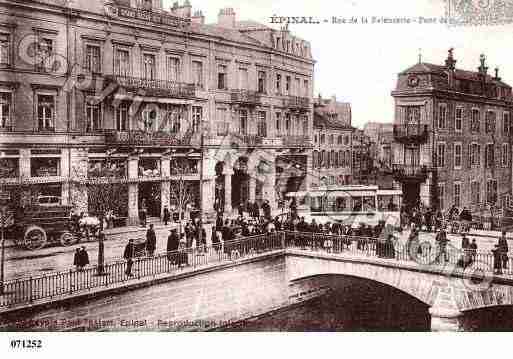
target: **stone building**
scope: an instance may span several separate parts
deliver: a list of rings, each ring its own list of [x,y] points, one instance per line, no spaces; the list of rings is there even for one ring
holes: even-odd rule
[[[1,180],[3,185],[26,185],[30,202],[47,201],[71,205],[83,212],[95,212],[90,190],[114,181],[124,188],[115,198],[119,216],[126,216],[132,224],[136,222],[143,204],[151,216],[160,216],[164,206],[177,206],[176,189],[178,183],[187,183],[191,192],[190,208],[200,207],[200,187],[205,211],[211,213],[216,205],[228,211],[242,202],[266,199],[274,206],[282,192],[307,188],[312,145],[310,137],[313,126],[313,64],[309,43],[296,37],[286,29],[273,29],[250,21],[238,21],[234,9],[221,9],[217,24],[206,25],[202,11],[193,12],[189,1],[165,11],[160,0],[75,1],[45,0],[12,1],[0,0],[0,126]]]
[[[372,142],[369,136],[365,134],[364,130],[358,129],[354,129],[352,136],[352,173],[354,184],[365,184],[369,182],[369,177],[372,173],[373,167],[373,160],[371,151],[372,149]]]
[[[351,125],[351,104],[337,101],[335,96],[329,99],[323,99],[319,96],[316,100],[314,106],[314,149],[312,153],[313,173],[311,184],[313,188],[322,185],[346,185],[352,183],[351,170],[351,162],[352,134],[354,129]]]
[[[369,137],[371,144],[371,156],[373,160],[373,166],[376,168],[391,169],[392,165],[392,156],[391,149],[393,141],[393,123],[389,123],[367,122],[364,127],[364,134]]]
[[[424,204],[446,210],[455,204],[458,208],[467,207],[477,210],[483,204],[500,205],[511,196],[511,120],[512,100],[511,87],[500,79],[498,68],[493,75],[488,74],[485,55],[481,55],[478,71],[467,71],[456,68],[456,61],[451,48],[444,65],[418,63],[399,74],[396,87],[392,94],[395,100],[394,153],[395,177],[402,186],[405,202],[414,203],[420,199]]]

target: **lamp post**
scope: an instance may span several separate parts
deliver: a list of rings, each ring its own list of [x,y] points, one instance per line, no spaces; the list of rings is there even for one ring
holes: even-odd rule
[[[0,222],[0,229],[1,251],[0,276],[0,295],[3,295],[5,292],[4,282],[5,266],[5,228],[6,210],[6,206],[10,198],[10,196],[2,192],[0,194],[0,204],[1,208],[0,217],[1,215]],[[0,151],[0,158],[5,158],[5,153]]]
[[[204,164],[204,127],[202,126],[200,128],[200,171],[199,175],[200,177],[199,181],[200,183],[199,200],[200,204],[199,223],[198,234],[198,245],[203,243],[203,210],[204,212],[203,198]],[[202,120],[202,125],[205,123],[205,120]],[[204,248],[201,244],[200,248]]]

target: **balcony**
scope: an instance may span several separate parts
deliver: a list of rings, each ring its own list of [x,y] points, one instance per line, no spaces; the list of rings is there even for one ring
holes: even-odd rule
[[[311,138],[308,136],[297,136],[291,135],[293,136],[286,136],[282,137],[282,143],[283,147],[312,147]]]
[[[264,142],[264,137],[254,134],[232,134],[230,138],[231,145],[237,145],[243,147],[253,147],[262,146]]]
[[[155,132],[147,132],[139,130],[124,131],[110,130],[105,130],[105,143],[112,145],[141,146],[195,146],[197,141],[195,141],[197,136],[193,136],[190,134],[177,133],[179,134],[161,131]]]
[[[310,107],[310,99],[306,97],[292,96],[286,96],[283,100],[283,106],[292,109],[302,111],[307,111]]]
[[[185,28],[190,26],[191,20],[187,18],[183,18],[172,15],[164,11],[152,11],[151,9],[137,8],[116,5],[114,4],[110,4],[105,6],[106,15],[115,18],[122,18],[130,20],[137,20],[154,23],[160,25],[166,25],[179,28]]]
[[[414,124],[410,125],[406,124],[404,125],[394,125],[393,130],[395,141],[406,144],[419,144],[426,143],[428,139],[428,125]]]
[[[261,94],[255,91],[247,90],[232,90],[231,95],[231,101],[238,104],[243,105],[255,106],[261,103]]]
[[[107,79],[118,84],[119,86],[124,88],[127,92],[136,92],[144,96],[166,97],[175,98],[196,98],[196,90],[195,85],[164,80],[153,80],[142,78],[127,76],[108,76]],[[140,93],[141,90],[146,93]]]
[[[392,164],[392,171],[394,179],[400,182],[416,182],[420,183],[426,181],[428,174],[428,170],[426,166],[416,165]]]

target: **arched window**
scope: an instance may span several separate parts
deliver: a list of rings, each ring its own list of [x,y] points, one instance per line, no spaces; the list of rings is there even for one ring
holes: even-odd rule
[[[313,151],[312,158],[313,166],[314,168],[318,168],[319,166],[319,155],[318,151]]]
[[[340,145],[343,143],[343,136],[341,135],[339,135],[337,140],[337,144]]]

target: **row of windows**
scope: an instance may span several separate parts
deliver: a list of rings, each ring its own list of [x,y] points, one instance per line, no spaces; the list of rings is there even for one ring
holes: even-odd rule
[[[310,89],[310,85],[309,80],[304,79],[302,83],[300,78],[295,78],[293,84],[291,75],[285,75],[283,81],[283,76],[280,72],[275,75],[275,91],[277,94],[294,95],[298,96],[309,97]],[[228,66],[224,64],[218,66],[217,88],[221,90],[227,90],[229,81],[228,74]],[[257,92],[263,94],[268,94],[268,72],[260,70],[257,73]],[[249,71],[247,67],[239,67],[238,69],[237,78],[238,84],[237,88],[242,89],[249,89]]]
[[[468,192],[470,203],[474,205],[482,204],[483,199],[485,203],[494,204],[498,201],[497,192],[497,180],[491,179],[486,181],[484,198],[482,191],[483,189],[480,181],[471,181],[470,186],[470,192]],[[462,208],[463,189],[462,182],[457,181],[452,184],[452,203],[446,203],[446,183],[438,183],[438,197],[441,210],[442,209],[449,207],[453,205],[459,208]]]
[[[350,137],[348,136],[338,135],[336,138],[336,144],[335,141],[335,135],[331,134],[332,135],[327,136],[327,143],[326,140],[326,135],[324,134],[315,134],[314,136],[314,140],[315,144],[319,144],[322,145],[328,143],[326,144],[333,145],[335,144],[340,145],[349,145],[350,141]]]
[[[307,115],[293,115],[288,112],[284,113],[280,112],[275,113],[274,129],[277,136],[307,136],[309,132],[309,123]],[[255,118],[256,126],[256,134],[251,129],[251,119],[247,110],[240,110],[237,112],[238,122],[238,132],[242,135],[246,135],[255,134],[260,137],[267,137],[270,124],[267,119],[269,115],[264,111],[257,111]],[[225,136],[230,132],[231,116],[231,112],[226,108],[217,108],[216,132],[217,136]]]
[[[472,167],[480,167],[482,159],[481,145],[476,143],[468,144],[467,155],[467,164]],[[486,144],[484,147],[484,164],[485,168],[496,167],[496,153],[494,144]],[[436,163],[437,167],[445,167],[447,164],[446,159],[447,151],[447,147],[445,143],[437,143],[436,152]],[[463,144],[458,142],[454,144],[454,149],[453,153],[454,157],[454,169],[461,169],[463,166]],[[501,162],[500,162],[503,167],[508,167],[511,160],[510,149],[510,145],[507,143],[502,143],[498,157]]]
[[[324,151],[313,151],[312,158],[314,168],[334,168],[351,167],[351,153],[349,150],[337,152],[333,150],[331,152],[323,150]]]
[[[470,131],[478,133],[482,130],[486,133],[496,133],[496,119],[497,115],[495,111],[488,110],[485,114],[484,128],[481,128],[481,112],[478,108],[473,108],[468,115],[470,122]],[[455,131],[459,132],[463,131],[465,118],[463,107],[456,107],[454,114],[454,127]],[[447,104],[440,104],[438,113],[437,126],[440,129],[446,129],[448,128]],[[501,130],[504,135],[508,135],[513,127],[513,126],[509,112],[502,112],[502,123]],[[413,114],[412,116],[412,120],[416,118]],[[416,113],[416,112],[412,110],[410,111]]]

